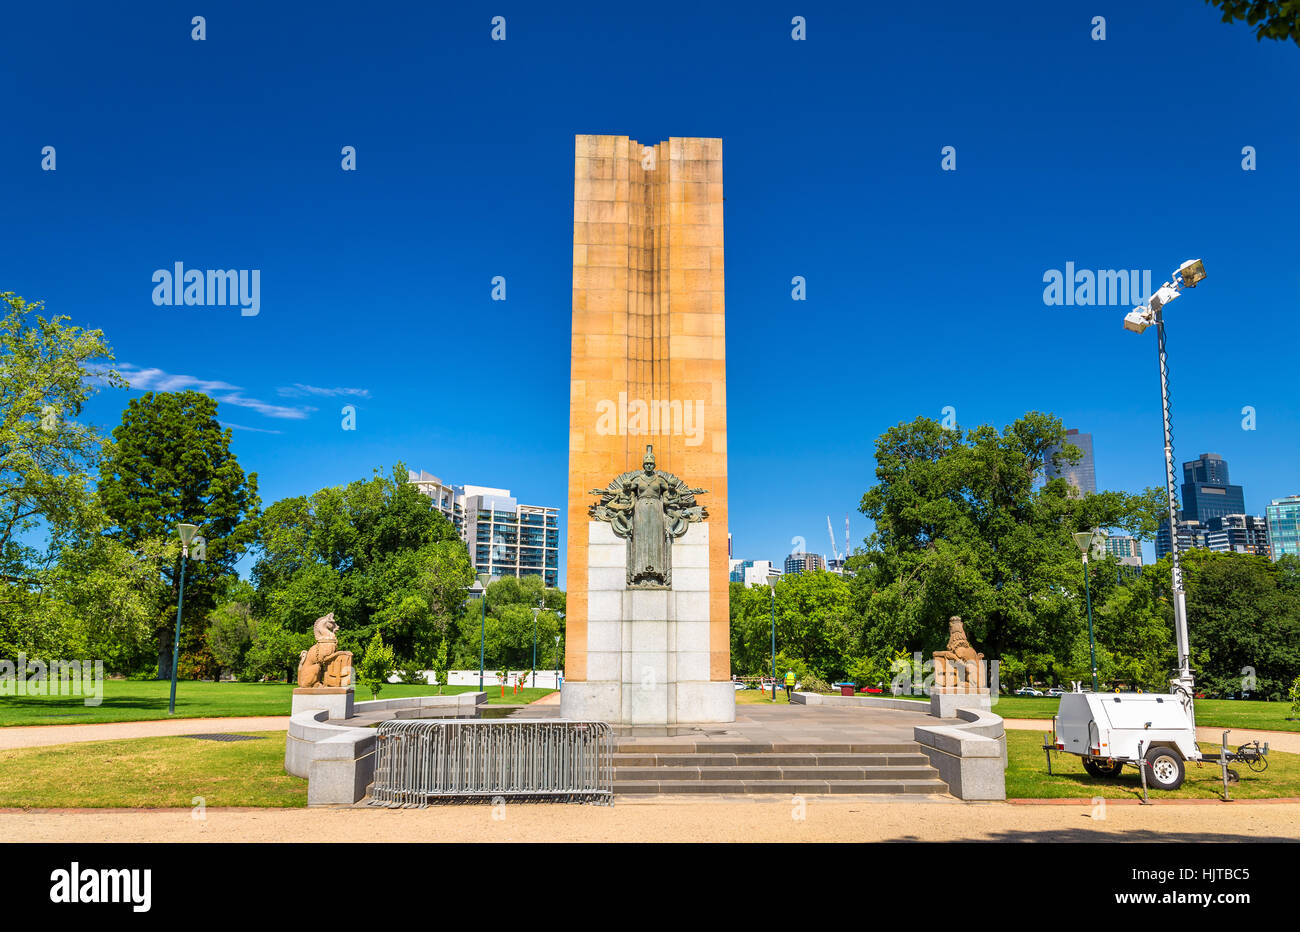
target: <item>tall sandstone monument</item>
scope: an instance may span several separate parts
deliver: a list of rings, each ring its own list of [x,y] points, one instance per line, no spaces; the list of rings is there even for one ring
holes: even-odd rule
[[[676,138],[647,147],[625,136],[579,135],[575,142],[571,401],[569,450],[566,679],[561,700],[563,716],[640,725],[673,725],[733,721],[735,709],[729,657],[727,481],[722,151],[720,139]]]

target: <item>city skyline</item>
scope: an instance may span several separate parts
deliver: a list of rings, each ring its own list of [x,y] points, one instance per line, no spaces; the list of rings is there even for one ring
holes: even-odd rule
[[[389,471],[398,461],[511,489],[521,503],[566,501],[574,133],[710,135],[726,146],[726,200],[729,511],[737,558],[782,560],[800,538],[816,547],[827,514],[852,513],[874,480],[874,438],[920,415],[962,426],[1007,425],[1027,410],[1049,411],[1092,434],[1107,490],[1164,486],[1155,336],[1125,333],[1116,292],[1067,289],[1060,304],[1045,300],[1045,284],[1081,269],[1100,282],[1164,281],[1184,259],[1204,258],[1209,278],[1167,310],[1176,462],[1211,449],[1232,462],[1248,514],[1263,515],[1268,502],[1299,493],[1300,411],[1285,367],[1261,367],[1247,387],[1203,378],[1227,321],[1250,318],[1239,339],[1263,349],[1293,332],[1297,126],[1278,118],[1300,76],[1294,52],[1220,23],[1216,11],[1170,1],[1110,14],[1106,41],[1092,41],[1089,7],[1016,4],[1002,17],[954,4],[940,32],[901,9],[809,15],[807,42],[791,42],[788,11],[761,5],[743,15],[693,8],[650,22],[631,11],[518,12],[504,44],[490,41],[488,17],[475,11],[323,11],[309,19],[277,9],[210,14],[207,42],[190,41],[188,20],[161,4],[80,13],[85,29],[68,32],[57,9],[20,8],[6,16],[17,42],[3,66],[14,89],[0,165],[0,196],[24,225],[0,258],[0,285],[106,334],[134,388],[104,391],[84,413],[108,432],[140,391],[194,388],[217,397],[243,469],[258,472],[263,504]],[[154,301],[178,262],[186,270],[232,270],[249,300],[199,306]],[[670,43],[685,61],[647,97],[637,68]],[[770,404],[795,385],[823,400],[785,408]],[[776,476],[803,476],[800,495],[771,495]],[[932,53],[919,63],[908,41],[924,35]],[[57,149],[57,170],[42,171],[42,147]],[[1164,36],[1169,53],[1151,55],[1152,35]],[[1258,154],[1257,168],[1243,171],[1244,147]],[[855,549],[872,528],[854,520]],[[1178,114],[1213,114],[1211,128]]]

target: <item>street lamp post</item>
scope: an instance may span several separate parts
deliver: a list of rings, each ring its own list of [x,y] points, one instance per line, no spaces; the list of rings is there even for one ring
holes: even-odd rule
[[[555,654],[554,658],[555,662],[555,679],[554,681],[558,690],[559,686],[559,648],[561,637],[558,633],[555,637]]]
[[[532,608],[534,621],[533,632],[533,655],[531,671],[532,686],[536,687],[537,648],[537,630],[539,613],[542,609],[543,601],[540,606]]]
[[[484,690],[485,652],[486,596],[486,586],[484,586],[480,597],[481,605],[481,632],[480,655],[480,666],[479,689],[480,693]]]
[[[775,587],[779,577],[772,573],[768,578],[771,601],[771,652],[772,674],[772,702],[776,701],[776,661],[775,628],[776,617],[775,612]]]
[[[472,593],[476,591],[480,593],[481,613],[480,667],[479,686],[480,691],[484,691],[485,649],[486,623],[486,599],[488,574],[477,574],[475,584],[465,588],[467,592]]]
[[[189,556],[189,545],[198,529],[195,525],[182,523],[178,525],[178,532],[182,545],[182,558],[180,572],[177,615],[173,643],[173,652],[170,689],[169,714],[174,714],[177,684],[179,644],[182,617],[185,571]]]
[[[1167,515],[1169,527],[1176,642],[1178,657],[1178,676],[1172,685],[1186,693],[1189,710],[1194,693],[1194,680],[1191,670],[1186,605],[1177,529],[1178,525],[1167,357],[1163,316],[1163,306],[1180,296],[1179,285],[1192,289],[1207,276],[1202,260],[1188,260],[1174,273],[1172,282],[1167,282],[1143,305],[1126,314],[1123,326],[1130,331],[1140,333],[1153,324],[1157,327],[1157,343],[1162,405],[1166,478]]]
[[[1098,547],[1100,541],[1104,541],[1105,537],[1104,533],[1098,530],[1082,532],[1073,535],[1076,544],[1081,551],[1085,575],[1085,597],[1086,601],[1092,680],[1094,693],[1099,692],[1098,673],[1089,586],[1089,550]]]

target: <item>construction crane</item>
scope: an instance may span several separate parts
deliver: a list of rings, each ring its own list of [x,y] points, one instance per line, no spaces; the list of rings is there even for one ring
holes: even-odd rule
[[[830,539],[830,552],[833,559],[839,560],[840,556],[836,549],[835,537],[830,517],[828,514],[827,519],[828,534]]]

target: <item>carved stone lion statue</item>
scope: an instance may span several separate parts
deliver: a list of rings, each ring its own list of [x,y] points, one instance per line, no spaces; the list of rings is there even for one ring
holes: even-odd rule
[[[988,688],[983,654],[975,651],[968,640],[961,616],[951,616],[949,620],[949,637],[946,651],[936,651],[933,655],[935,674],[934,688],[950,692],[974,692]]]
[[[298,688],[329,687],[343,687],[352,685],[352,652],[337,650],[337,636],[338,626],[332,612],[317,619],[313,626],[313,631],[316,641],[311,648],[301,653],[298,674]]]

